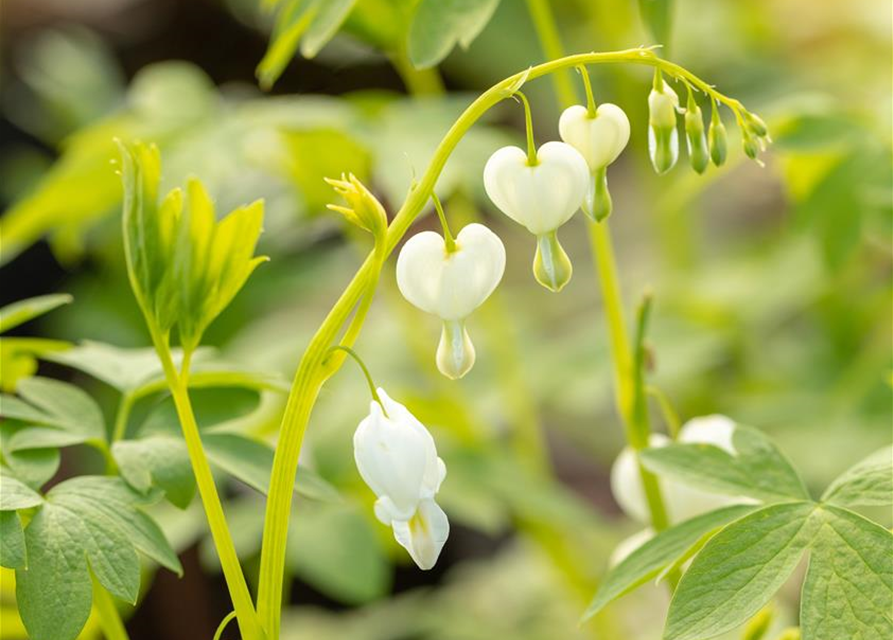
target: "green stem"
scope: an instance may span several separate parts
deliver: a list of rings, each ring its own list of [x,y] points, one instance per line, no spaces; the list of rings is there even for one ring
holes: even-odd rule
[[[530,15],[546,58],[550,60],[562,58],[565,54],[558,29],[548,0],[528,0],[528,11]],[[566,107],[576,103],[577,97],[571,77],[564,71],[553,75],[553,80],[556,92],[562,105]]]
[[[93,605],[98,617],[99,625],[106,640],[129,640],[129,636],[124,625],[117,608],[111,596],[108,592],[98,581],[95,576],[92,577],[93,587]]]
[[[357,353],[349,347],[341,345],[332,346],[330,350],[339,350],[346,353],[359,365],[366,380],[373,400],[380,405],[387,416],[387,414],[382,403],[371,375],[366,365]]]
[[[456,243],[454,237],[451,232],[441,203],[435,192],[432,192],[432,199],[443,230],[447,254],[455,253],[456,249]]]
[[[528,166],[535,166],[539,164],[537,156],[533,129],[531,109],[526,95],[520,91],[514,93],[522,102],[525,114],[525,123],[527,142],[527,146]]]
[[[639,48],[612,52],[578,54],[540,64],[506,78],[483,93],[461,114],[441,141],[419,183],[414,186],[389,226],[383,247],[370,253],[314,335],[298,366],[281,423],[279,441],[275,453],[265,518],[258,595],[258,614],[269,640],[278,640],[285,555],[285,541],[291,509],[293,483],[303,438],[314,403],[324,381],[337,370],[343,360],[334,358],[323,368],[327,351],[359,302],[374,288],[382,260],[391,254],[430,198],[437,180],[451,154],[469,129],[493,106],[515,94],[523,82],[580,65],[626,63],[667,68],[671,64],[659,58],[651,50]],[[363,325],[355,319],[348,330],[355,338]]]
[[[392,56],[392,64],[400,76],[409,94],[415,96],[436,96],[444,93],[444,87],[443,82],[436,68],[416,69],[410,61],[405,51]]]
[[[189,457],[209,526],[237,618],[242,638],[246,640],[263,640],[264,634],[253,606],[253,602],[231,537],[209,463],[202,446],[199,430],[188,393],[188,371],[191,353],[186,352],[183,359],[181,373],[177,372],[170,350],[167,336],[163,336],[150,322],[150,332],[172,396],[185,440]]]
[[[227,626],[236,616],[236,612],[233,611],[223,618],[218,627],[212,640],[220,640],[224,631]]]
[[[587,110],[589,118],[595,118],[597,115],[597,104],[594,97],[587,68],[584,66],[577,67],[577,68],[583,80],[585,92],[587,100]]]
[[[111,442],[113,443],[124,438],[130,414],[135,398],[130,392],[124,392],[121,397],[116,411],[115,420],[113,429]]]

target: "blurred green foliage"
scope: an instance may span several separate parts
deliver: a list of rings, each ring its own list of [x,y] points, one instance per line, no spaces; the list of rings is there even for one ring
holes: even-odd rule
[[[147,344],[123,270],[119,220],[121,192],[114,138],[158,143],[164,163],[161,191],[199,176],[222,212],[264,197],[267,210],[260,251],[272,257],[207,334],[220,350],[197,360],[194,379],[218,388],[197,393],[211,429],[220,421],[270,454],[287,382],[308,339],[361,259],[357,238],[325,206],[333,195],[322,179],[353,171],[393,211],[454,119],[480,89],[543,59],[523,2],[500,2],[476,39],[465,24],[452,38],[467,46],[446,55],[438,71],[413,71],[406,60],[437,63],[446,45],[427,40],[405,49],[414,13],[397,0],[338,2],[304,16],[319,3],[287,0],[272,18],[251,2],[230,1],[235,15],[259,25],[277,24],[259,75],[266,84],[305,68],[290,62],[295,48],[335,76],[341,68],[392,64],[410,87],[421,73],[441,73],[451,91],[443,96],[411,97],[367,83],[322,94],[264,95],[246,79],[218,86],[194,63],[167,60],[164,50],[127,80],[112,45],[85,29],[46,30],[29,39],[16,39],[16,63],[2,108],[8,120],[56,153],[31,145],[4,146],[0,185],[11,203],[0,221],[4,277],[28,283],[17,261],[45,239],[67,274],[56,289],[73,293],[75,301],[24,327],[35,337],[5,336],[0,341],[5,392],[36,369],[37,357],[72,368],[112,424],[119,394],[135,396],[128,443],[114,457],[136,486],[148,475],[171,487],[170,501],[184,506],[191,491],[181,455],[166,448],[171,408],[147,392],[160,374],[149,352],[81,342],[87,338],[130,348]],[[650,169],[646,143],[648,73],[636,68],[597,68],[592,73],[597,100],[619,103],[634,123],[630,147],[612,169],[613,222],[629,306],[648,282],[656,293],[651,339],[656,364],[650,380],[666,392],[684,418],[718,411],[769,432],[791,456],[813,492],[890,438],[893,167],[891,156],[890,7],[879,0],[850,2],[676,0],[672,10],[673,57],[766,117],[774,142],[764,170],[750,164],[735,143],[723,168],[698,177],[682,167],[659,179]],[[633,528],[616,517],[604,476],[623,439],[613,412],[607,340],[580,219],[565,246],[578,264],[577,275],[561,297],[550,296],[529,281],[528,239],[495,214],[480,188],[483,163],[494,148],[523,139],[519,110],[508,106],[474,129],[450,160],[437,188],[449,215],[482,215],[504,240],[510,257],[499,299],[470,322],[482,326],[478,367],[463,381],[447,384],[434,369],[435,322],[411,311],[386,277],[357,348],[380,380],[432,429],[450,473],[442,492],[444,508],[462,529],[447,546],[449,571],[426,586],[389,597],[395,585],[394,563],[406,561],[372,515],[371,500],[354,468],[350,437],[367,404],[360,374],[346,369],[328,384],[314,413],[302,465],[310,471],[309,494],[337,489],[342,500],[299,500],[290,531],[289,573],[350,611],[298,606],[282,625],[293,638],[551,638],[562,628],[564,637],[656,637],[667,602],[660,588],[635,593],[582,629],[575,627],[615,544]],[[634,4],[567,1],[553,3],[568,52],[618,48],[653,41]],[[264,502],[240,483],[229,483],[228,517],[248,566],[256,564]],[[200,509],[151,508],[177,550],[208,546]],[[56,473],[60,455],[52,449],[11,450],[7,433],[2,455],[40,484]],[[548,81],[527,86],[541,142],[556,135],[557,107]],[[545,480],[524,446],[520,415],[545,432],[557,478]],[[796,620],[796,597],[783,591],[773,633]],[[75,446],[67,472],[102,467],[82,446]],[[257,488],[262,474],[220,463],[219,468]],[[15,631],[5,608],[3,638]],[[321,48],[342,17],[343,29]],[[204,564],[213,571],[213,554],[203,551]],[[518,360],[507,366],[506,343]]]

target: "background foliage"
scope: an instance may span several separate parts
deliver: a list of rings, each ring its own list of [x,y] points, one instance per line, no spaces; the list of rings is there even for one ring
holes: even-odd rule
[[[507,75],[544,59],[524,2],[283,1],[260,9],[254,0],[97,0],[89,3],[10,0],[2,5],[2,302],[66,291],[75,299],[45,300],[47,314],[9,328],[4,315],[1,355],[4,390],[11,391],[16,377],[36,372],[81,386],[99,403],[87,431],[73,433],[55,421],[61,456],[46,461],[17,433],[19,450],[4,436],[4,460],[31,457],[25,466],[63,501],[84,488],[61,482],[65,477],[102,472],[101,447],[90,446],[114,430],[119,398],[132,398],[132,416],[124,424],[128,438],[109,452],[132,487],[148,481],[169,487],[168,498],[183,507],[192,494],[186,460],[171,437],[173,410],[151,383],[159,374],[132,294],[129,292],[120,237],[121,189],[113,137],[159,144],[163,160],[162,192],[197,174],[222,213],[264,197],[267,217],[258,252],[272,257],[208,331],[206,341],[218,348],[195,360],[209,387],[196,393],[195,403],[221,482],[227,482],[227,513],[249,575],[260,544],[260,490],[288,380],[311,333],[361,258],[361,241],[323,206],[333,198],[322,178],[352,171],[393,207],[474,94]],[[631,115],[631,146],[611,170],[615,231],[629,306],[649,283],[657,294],[651,336],[655,365],[651,379],[669,394],[683,418],[719,412],[758,427],[780,442],[815,498],[843,470],[890,441],[891,201],[891,16],[887,2],[816,3],[803,0],[677,0],[670,20],[643,2],[553,1],[565,45],[569,52],[635,47],[667,32],[671,56],[766,118],[775,140],[764,170],[747,161],[737,147],[724,168],[697,177],[683,166],[658,179],[649,167],[646,140],[648,73],[638,68],[599,68],[592,74],[597,99],[616,102]],[[621,517],[607,489],[607,471],[623,440],[613,409],[603,317],[581,227],[566,235],[576,277],[559,298],[534,285],[529,275],[529,240],[493,209],[482,193],[481,170],[490,151],[524,136],[520,110],[506,104],[470,133],[448,165],[437,187],[452,220],[481,216],[504,239],[510,257],[500,294],[471,323],[478,325],[478,368],[457,384],[437,374],[432,357],[438,328],[404,303],[387,277],[358,346],[379,379],[433,430],[451,473],[442,490],[444,508],[456,524],[440,565],[429,575],[415,571],[371,515],[371,499],[355,470],[349,446],[368,399],[358,372],[347,368],[327,385],[314,413],[299,482],[288,569],[293,579],[284,629],[295,638],[552,638],[556,628],[568,637],[658,637],[667,604],[663,587],[644,587],[577,629],[615,543],[636,530]],[[179,554],[185,577],[142,563],[140,608],[128,624],[134,638],[208,638],[228,608],[199,505],[181,510],[162,501],[148,507]],[[540,141],[556,137],[558,106],[548,80],[529,84]],[[22,637],[9,572],[2,570],[2,638]],[[775,626],[796,622],[802,566],[779,595]],[[257,455],[247,462],[226,456],[232,437],[255,442]],[[132,597],[134,563],[118,593]],[[538,468],[551,467],[555,482],[539,481]],[[550,454],[544,462],[537,433],[542,433]],[[177,565],[159,550],[155,561]]]

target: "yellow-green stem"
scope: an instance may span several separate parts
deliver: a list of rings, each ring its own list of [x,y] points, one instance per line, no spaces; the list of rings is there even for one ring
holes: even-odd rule
[[[181,373],[177,372],[170,350],[167,337],[162,335],[153,327],[149,327],[153,342],[161,362],[165,377],[173,399],[186,444],[188,454],[211,533],[236,614],[241,636],[244,640],[263,640],[264,634],[253,606],[253,602],[231,537],[209,463],[202,446],[199,430],[189,396],[187,384],[190,353],[184,354]]]
[[[106,640],[129,640],[129,636],[124,625],[117,608],[111,596],[108,592],[98,581],[93,575],[93,606],[97,614],[99,626]]]
[[[651,50],[639,48],[613,52],[578,54],[547,62],[506,78],[483,93],[459,117],[441,141],[420,181],[410,190],[406,199],[390,224],[382,248],[370,254],[361,266],[312,339],[299,364],[280,427],[280,436],[275,455],[265,517],[259,581],[258,614],[269,640],[278,640],[285,553],[285,544],[292,499],[292,488],[304,433],[319,390],[326,378],[335,372],[343,358],[321,369],[326,353],[354,309],[363,297],[377,282],[381,261],[389,256],[428,201],[438,178],[455,147],[475,122],[497,103],[513,95],[526,81],[579,65],[625,63],[666,68],[671,64],[659,58]],[[363,322],[353,322],[348,330],[355,339]],[[730,100],[710,89],[712,95],[722,101]]]
[[[413,66],[405,52],[392,56],[392,63],[400,76],[408,92],[414,96],[434,96],[441,95],[444,91],[444,86],[440,75],[435,68],[417,69]]]
[[[124,438],[131,410],[135,399],[131,392],[124,392],[120,398],[116,413],[111,442],[113,443]]]

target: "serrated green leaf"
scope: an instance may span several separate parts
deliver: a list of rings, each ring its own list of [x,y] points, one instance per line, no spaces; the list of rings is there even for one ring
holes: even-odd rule
[[[0,308],[0,333],[3,333],[30,320],[45,314],[60,306],[68,304],[73,300],[72,296],[65,294],[50,294],[52,295],[39,296],[15,302]]]
[[[655,473],[707,491],[737,496],[746,496],[766,501],[782,501],[794,499],[808,499],[809,495],[802,481],[787,459],[769,439],[758,430],[738,425],[733,434],[734,455],[716,446],[704,444],[672,444],[665,447],[648,449],[640,453],[640,458],[644,466]]]
[[[25,509],[43,504],[43,499],[40,495],[18,479],[11,476],[5,473],[0,473],[0,511],[12,511],[20,509]]]
[[[885,506],[893,503],[893,447],[887,447],[876,452],[852,467],[831,483],[822,496],[821,500],[845,506]]]
[[[315,504],[302,506],[303,517],[294,519],[289,529],[287,541],[287,561],[294,574],[327,595],[347,604],[362,604],[383,597],[389,592],[392,581],[390,565],[380,542],[368,519],[350,505]]]
[[[417,68],[427,68],[436,65],[446,57],[457,43],[463,48],[467,48],[486,26],[499,4],[499,0],[420,0],[410,26],[408,37],[408,54],[413,65]]]
[[[24,567],[26,563],[26,557],[24,535],[20,520],[15,511],[0,511],[0,566],[12,569]]]
[[[76,386],[43,377],[34,377],[19,381],[17,389],[21,399],[5,395],[0,398],[0,416],[18,420],[41,427],[50,427],[63,433],[58,434],[60,439],[70,444],[106,439],[104,420],[100,408],[90,396]],[[65,446],[52,443],[52,435],[37,433],[38,445],[17,448],[36,448],[48,446]]]
[[[659,575],[662,570],[688,557],[707,539],[725,525],[753,511],[755,507],[747,505],[733,505],[697,516],[661,532],[634,551],[608,573],[603,580],[592,602],[584,614],[583,619],[588,619],[614,600]]]
[[[145,493],[154,486],[163,490],[167,499],[176,506],[183,509],[189,505],[195,495],[196,485],[185,445],[182,439],[163,435],[156,435],[141,439],[118,441],[112,446],[112,454],[123,478],[134,488]]]
[[[858,638],[866,640],[885,640],[893,636],[893,533],[862,517],[846,510],[828,506],[821,510],[823,523],[814,542],[810,555],[809,567],[802,591],[800,621],[803,637],[809,640],[838,640],[844,638]]]
[[[762,508],[729,525],[711,539],[697,556],[677,587],[671,602],[664,633],[665,640],[703,640],[726,632],[744,623],[764,606],[792,573],[821,525],[821,518],[815,516],[816,505],[807,501],[772,505]]]

